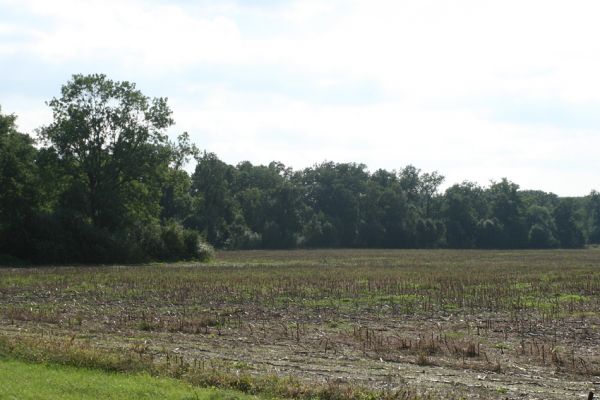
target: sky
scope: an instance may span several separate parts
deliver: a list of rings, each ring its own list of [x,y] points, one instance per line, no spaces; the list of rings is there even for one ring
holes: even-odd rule
[[[580,196],[600,187],[600,3],[596,0],[455,0],[226,0],[172,1],[150,0],[0,0],[0,105],[3,113],[16,113],[20,130],[30,133],[51,121],[51,113],[45,102],[56,96],[73,74],[103,73],[115,81],[133,81],[146,96],[168,97],[176,124],[169,132],[173,137],[186,130],[199,148],[215,153],[231,165],[246,160],[258,165],[277,160],[298,170],[325,161],[365,163],[371,171],[381,168],[396,170],[410,164],[425,171],[438,171],[446,177],[446,186],[467,180],[486,185],[505,177],[519,184],[522,189],[538,189],[566,196]]]

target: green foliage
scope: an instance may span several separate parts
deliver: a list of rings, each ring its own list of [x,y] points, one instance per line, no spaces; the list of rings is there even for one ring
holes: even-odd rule
[[[333,225],[323,212],[313,213],[304,226],[303,232],[304,244],[309,247],[333,247],[336,239],[335,229]]]
[[[42,137],[52,150],[56,152],[62,165],[72,179],[72,185],[77,186],[85,205],[82,210],[93,226],[114,229],[126,226],[134,220],[151,221],[160,211],[157,206],[160,193],[160,180],[172,156],[167,140],[166,129],[174,123],[165,98],[151,99],[143,95],[131,82],[115,82],[102,75],[74,75],[71,81],[62,87],[61,97],[52,99],[48,104],[53,111],[54,122],[40,130]]]
[[[494,237],[491,247],[506,248],[517,248],[526,247],[527,243],[527,231],[524,219],[524,209],[522,200],[518,192],[519,187],[516,183],[511,182],[504,178],[500,182],[494,183],[490,186],[488,193],[492,209],[492,214],[495,219],[494,227],[495,233],[493,233]]]
[[[468,182],[452,185],[442,194],[437,191],[445,178],[437,172],[424,172],[411,165],[392,171],[380,170],[370,173],[364,164],[324,162],[297,172],[279,162],[255,166],[246,160],[233,167],[213,153],[199,151],[186,132],[169,142],[166,131],[174,122],[165,98],[148,98],[129,82],[115,82],[99,74],[74,76],[62,88],[60,96],[48,102],[55,120],[39,130],[43,146],[38,149],[30,136],[17,132],[14,115],[0,115],[0,254],[38,263],[88,263],[143,262],[153,260],[206,259],[211,252],[203,240],[219,248],[238,249],[315,247],[428,248],[525,248],[582,247],[587,243],[600,243],[600,195],[594,191],[586,198],[562,199],[551,193],[531,190],[521,191],[518,185],[505,178],[486,187]],[[183,168],[193,157],[197,163],[191,177]]]
[[[162,249],[162,253],[155,258],[166,260],[190,260],[207,261],[212,258],[213,252],[212,248],[203,242],[197,231],[184,229],[179,223],[172,221],[162,227],[161,235]]]
[[[484,189],[473,183],[467,182],[460,184],[454,185],[447,189],[445,193],[443,214],[445,219],[447,242],[449,247],[458,248],[470,248],[475,246],[477,237],[477,227],[478,223],[487,213],[487,203],[484,198]]]
[[[10,253],[14,256],[23,258],[27,256],[28,248],[31,244],[28,232],[32,226],[35,213],[42,202],[42,193],[40,189],[40,178],[36,162],[37,152],[30,137],[17,131],[15,115],[4,115],[0,114],[0,253]]]
[[[579,223],[578,224],[577,219],[574,199],[566,198],[561,200],[559,204],[554,211],[554,216],[557,232],[557,237],[560,243],[561,247],[568,248],[576,248],[583,247],[585,243],[584,235]]]
[[[555,237],[556,231],[556,227],[551,212],[546,207],[533,204],[527,211],[527,222],[530,227],[528,235],[528,239],[529,247],[534,248],[551,248],[558,247],[559,243]]]
[[[479,221],[477,228],[477,246],[485,249],[500,248],[504,247],[505,243],[504,228],[500,221],[495,217]]]
[[[418,247],[423,248],[431,248],[436,247],[441,244],[445,233],[445,228],[444,224],[440,221],[436,221],[428,218],[429,219],[419,219],[416,229],[417,241]]]
[[[589,243],[600,244],[600,194],[596,191],[592,191],[588,197],[587,212],[587,218],[589,234]]]
[[[209,248],[202,245],[200,235],[182,227],[192,216],[194,206],[189,175],[181,169],[191,155],[198,153],[187,134],[180,135],[176,143],[167,142],[166,129],[174,123],[165,98],[147,98],[130,82],[115,82],[102,75],[74,75],[71,81],[62,87],[61,96],[48,102],[55,120],[39,131],[45,147],[36,149],[31,138],[16,131],[14,116],[0,116],[0,253],[40,263],[89,263],[144,262],[152,260],[206,259],[211,256]]]
[[[558,241],[554,237],[552,232],[547,226],[538,224],[533,224],[530,229],[528,236],[528,243],[531,248],[550,248],[557,247]]]
[[[203,232],[210,243],[220,247],[224,246],[229,236],[228,227],[234,220],[236,216],[236,204],[231,193],[231,187],[235,178],[236,169],[219,160],[215,154],[203,152],[197,159],[197,165],[192,178],[191,192],[196,198],[194,214],[190,222],[192,227]]]

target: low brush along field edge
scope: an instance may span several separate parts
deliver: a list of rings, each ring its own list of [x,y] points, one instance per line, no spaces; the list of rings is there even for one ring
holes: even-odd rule
[[[292,377],[255,376],[221,368],[192,365],[179,358],[168,364],[159,364],[135,351],[126,352],[101,349],[77,342],[74,337],[59,339],[43,339],[0,335],[0,398],[29,399],[51,399],[58,395],[62,398],[89,399],[107,396],[112,399],[195,399],[226,400],[253,395],[265,398],[275,398],[325,400],[419,400],[430,399],[418,395],[412,390],[377,391],[352,385],[333,382],[327,385],[304,384]],[[202,391],[197,388],[211,389]]]

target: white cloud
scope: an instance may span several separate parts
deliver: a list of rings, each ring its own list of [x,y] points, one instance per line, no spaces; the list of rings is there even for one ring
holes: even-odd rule
[[[571,130],[565,139],[565,132],[549,126],[523,126],[507,123],[495,123],[468,111],[423,109],[402,103],[383,103],[370,106],[317,106],[283,99],[263,99],[256,108],[251,105],[256,98],[220,90],[201,103],[174,104],[179,125],[188,129],[199,144],[216,153],[229,162],[234,163],[244,160],[263,163],[276,159],[296,168],[302,168],[325,160],[365,162],[372,170],[379,168],[395,169],[411,163],[426,170],[438,170],[448,176],[448,184],[470,179],[485,184],[491,179],[509,178],[525,187],[555,191],[560,187],[563,194],[583,194],[589,191],[593,182],[593,171],[600,167],[600,163],[593,154],[600,144],[600,136],[593,131]],[[574,159],[584,160],[584,167],[572,164]]]
[[[16,122],[19,131],[31,134],[35,134],[35,130],[41,126],[51,121],[52,114],[49,108],[44,105],[43,101],[39,101],[39,99],[20,95],[0,96],[2,103],[0,103],[2,113],[10,114],[14,114],[18,117]]]
[[[370,167],[397,168],[408,163],[446,173],[451,182],[472,178],[483,183],[505,175],[525,186],[571,194],[584,194],[592,188],[592,172],[600,167],[593,151],[600,143],[595,119],[585,120],[571,110],[593,110],[600,102],[600,27],[597,23],[600,4],[592,0],[557,1],[476,0],[446,1],[315,1],[299,0],[283,2],[207,1],[197,3],[130,0],[126,1],[24,0],[0,0],[0,6],[32,16],[31,22],[0,21],[0,61],[25,56],[38,61],[42,75],[45,64],[70,72],[72,67],[109,71],[156,86],[171,99],[179,129],[190,131],[200,145],[214,151],[229,162],[278,160],[299,167],[325,160],[366,162]],[[35,104],[0,89],[0,96],[19,114],[22,125],[42,122],[49,117],[39,110],[45,97]],[[364,93],[351,87],[372,87],[374,98],[361,99]]]
[[[177,68],[203,62],[226,62],[239,58],[241,53],[240,36],[235,23],[228,17],[219,15],[195,18],[180,6],[158,3],[146,3],[138,1],[86,1],[62,0],[50,2],[37,0],[29,0],[19,3],[35,15],[47,18],[51,23],[45,27],[35,28],[36,36],[22,48],[23,52],[38,56],[47,61],[55,63],[108,60],[135,68],[145,67],[155,70]]]

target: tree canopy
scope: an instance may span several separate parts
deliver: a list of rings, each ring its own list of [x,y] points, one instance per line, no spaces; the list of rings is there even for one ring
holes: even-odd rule
[[[62,87],[60,96],[48,102],[54,120],[39,130],[39,140],[18,131],[15,116],[0,113],[0,260],[23,260],[42,263],[85,262],[139,262],[151,260],[203,259],[211,252],[207,242],[221,248],[370,247],[401,248],[575,248],[600,242],[600,195],[595,191],[582,198],[563,198],[539,190],[521,190],[517,184],[504,178],[485,187],[468,181],[440,189],[445,177],[436,171],[425,172],[410,164],[391,171],[381,169],[370,172],[365,164],[324,162],[297,171],[275,160],[267,165],[254,165],[248,160],[232,166],[211,152],[200,152],[186,132],[169,141],[168,134],[174,123],[167,99],[146,97],[133,83],[112,81],[104,75],[75,75]],[[185,167],[192,158],[196,164],[191,175]]]

